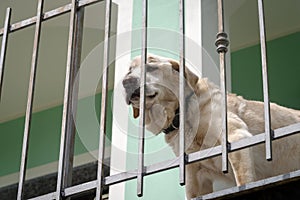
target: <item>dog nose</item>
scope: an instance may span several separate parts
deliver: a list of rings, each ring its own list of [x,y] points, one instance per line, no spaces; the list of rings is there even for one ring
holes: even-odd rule
[[[129,77],[125,78],[122,82],[123,86],[126,90],[131,90],[129,91],[137,89],[139,86],[139,78],[135,77]]]
[[[139,78],[130,76],[129,76],[125,78],[124,78],[122,82],[124,89],[125,87],[126,96],[126,100],[127,104],[130,104],[131,100],[131,99],[135,98],[139,98],[140,94],[139,89]]]

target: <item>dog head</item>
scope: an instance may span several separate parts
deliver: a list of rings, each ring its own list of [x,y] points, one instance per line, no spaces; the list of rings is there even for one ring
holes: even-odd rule
[[[145,118],[146,128],[154,134],[158,134],[171,125],[176,115],[176,111],[179,107],[179,103],[178,99],[179,95],[179,64],[177,61],[167,58],[160,57],[155,55],[148,55],[147,59],[147,63],[145,66],[146,73],[145,88]],[[142,62],[140,56],[133,59],[130,66],[129,71],[124,78],[122,83],[126,94],[126,102],[130,105],[132,105],[134,118],[139,117],[140,95],[140,81]],[[185,76],[186,84],[185,93],[188,93],[192,91],[197,91],[197,87],[198,77],[186,68],[185,69]]]

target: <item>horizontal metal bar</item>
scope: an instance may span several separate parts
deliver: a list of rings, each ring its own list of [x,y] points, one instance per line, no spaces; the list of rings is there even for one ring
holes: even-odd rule
[[[222,155],[222,146],[221,145],[192,153],[187,155],[187,164],[218,156]],[[238,150],[260,144],[265,142],[265,133],[261,133],[252,137],[240,140],[236,142],[231,143],[229,150],[229,152],[237,151]],[[156,173],[172,169],[179,167],[179,158],[175,158],[162,162],[153,164],[145,167],[145,172],[144,176],[150,175]],[[104,180],[104,185],[108,186],[116,184],[137,178],[137,169],[117,174],[105,177]],[[96,189],[97,185],[97,179],[80,185],[69,187],[64,190],[64,196],[67,197],[94,189]],[[300,134],[300,123],[295,124],[280,128],[274,130],[274,140],[289,136],[296,133]],[[290,177],[296,177],[296,172],[290,173]],[[282,176],[287,176],[286,174]],[[51,193],[47,195],[51,195]]]
[[[194,199],[195,200],[206,199],[210,199],[227,195],[244,191],[254,189],[261,186],[275,183],[281,181],[286,181],[297,178],[300,178],[300,170],[281,175],[265,179],[255,182],[249,183],[241,187],[235,187],[216,192]],[[68,197],[85,192],[96,189],[97,185],[97,180],[88,182],[67,188],[64,191],[64,197]],[[152,165],[147,167],[147,173],[144,175],[151,175],[151,174],[171,169],[178,167],[179,165],[178,159],[174,159],[161,163]],[[127,175],[129,173],[124,172],[119,174],[108,177],[106,177],[106,185],[110,185],[129,180],[136,178],[136,169],[135,174]],[[54,199],[56,192],[54,192],[45,195],[29,199],[30,200],[45,200]],[[111,180],[118,180],[116,179],[122,180],[117,182]]]
[[[264,142],[265,140],[265,135],[263,132],[262,134],[256,135],[252,137],[239,140],[239,141],[234,142],[230,144],[230,151],[235,151],[245,148],[253,146]]]
[[[279,139],[283,137],[285,137],[293,134],[298,133],[300,132],[300,123],[295,123],[297,124],[293,124],[285,127],[279,128],[274,131],[274,139]]]
[[[179,167],[179,159],[181,158],[177,158],[169,160],[159,163],[155,163],[157,164],[150,165],[146,167],[146,174],[144,175],[149,175],[160,172],[176,168],[177,167]]]
[[[192,153],[187,155],[187,164],[218,156],[222,155],[222,146],[221,145]],[[238,150],[256,145],[265,142],[265,133],[261,133],[252,137],[240,140],[236,142],[231,143],[229,150],[229,152],[237,151]],[[145,176],[155,173],[175,168],[179,166],[179,162],[178,158],[169,160],[151,165],[147,166],[145,170]],[[111,185],[136,178],[137,176],[137,170],[133,170],[131,171],[125,172],[111,176],[105,178],[104,185]],[[274,130],[274,140],[283,137],[300,132],[300,123],[295,124],[291,125],[281,128]]]
[[[230,148],[230,152],[235,151],[252,146],[265,142],[265,133],[261,133],[252,137],[240,140],[236,142],[231,143]],[[297,124],[294,124],[274,130],[274,133],[273,140],[281,139],[280,138],[289,136],[296,133],[300,133],[300,123],[295,123]]]
[[[82,184],[66,188],[67,189],[63,190],[63,196],[65,197],[69,197],[73,195],[89,191],[90,190],[96,189],[97,185],[97,180],[95,180],[93,181],[87,182]]]
[[[254,182],[248,183],[244,185],[230,188],[215,192],[192,199],[195,200],[205,200],[218,198],[222,197],[235,195],[239,193],[249,192],[255,189],[256,190],[260,187],[269,185],[277,183],[287,182],[291,181],[294,179],[299,179],[300,177],[300,170],[296,171],[277,176],[261,180]]]
[[[187,164],[218,156],[222,154],[222,146],[221,145],[192,153],[187,155]],[[229,150],[229,152],[232,152],[258,144],[265,142],[265,133],[262,133],[249,138],[248,138],[235,142],[231,143]],[[147,166],[145,169],[145,176],[155,173],[175,168],[179,166],[179,162],[178,158],[173,159],[162,162]],[[110,176],[105,177],[104,185],[111,185],[136,178],[137,176],[137,169],[129,171]],[[295,124],[291,125],[281,128],[274,130],[274,140],[294,134],[299,132],[300,135],[300,123]]]
[[[174,158],[176,159],[172,159],[158,163],[151,165],[145,167],[145,170],[144,175],[150,175],[159,172],[175,168],[179,166],[179,163],[178,158]],[[104,184],[108,186],[111,185],[126,181],[131,180],[137,178],[137,169],[117,174],[111,176],[105,177],[104,182]]]
[[[203,150],[189,154],[188,155],[188,163],[191,163],[199,161],[210,158],[221,155],[222,153],[222,146],[220,145],[215,147],[214,147]]]
[[[104,178],[104,185],[110,186],[111,185],[117,184],[125,181],[132,180],[136,178],[137,178],[137,169],[134,170],[120,173],[110,176]]]
[[[57,16],[70,12],[72,7],[72,5],[71,3],[64,6],[48,11],[43,14],[42,21],[45,21]],[[12,32],[28,27],[35,24],[37,20],[37,17],[35,16],[12,24],[9,31]],[[85,6],[91,5],[95,3],[105,1],[103,0],[80,0],[78,3],[78,8]],[[0,36],[3,35],[4,31],[4,28],[1,28],[0,31]]]
[[[53,192],[51,193],[50,193],[40,196],[28,199],[29,200],[51,200],[55,199],[56,193],[57,192]]]

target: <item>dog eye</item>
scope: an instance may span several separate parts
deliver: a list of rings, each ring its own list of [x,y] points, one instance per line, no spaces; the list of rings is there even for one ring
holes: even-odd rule
[[[148,73],[149,72],[152,72],[158,69],[158,67],[157,66],[153,66],[147,65],[146,69]]]

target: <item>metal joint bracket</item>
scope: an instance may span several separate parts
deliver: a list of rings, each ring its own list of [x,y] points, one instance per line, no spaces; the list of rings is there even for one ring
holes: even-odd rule
[[[105,177],[103,175],[102,178],[103,176],[102,180],[100,180],[102,186],[106,185],[105,184]]]
[[[227,142],[227,148],[230,153],[231,150],[231,143],[229,142]]]
[[[142,175],[146,175],[147,167],[148,166],[144,166],[142,169]]]
[[[63,189],[60,193],[61,197],[65,197],[65,195],[66,195],[64,190]]]
[[[272,141],[275,137],[275,134],[273,129],[270,130],[270,135]]]
[[[189,157],[187,153],[184,153],[184,160],[187,164],[188,162]]]
[[[226,38],[228,37],[226,33],[225,32],[221,32],[217,34],[215,44],[217,47],[217,52],[219,53],[224,52],[225,54],[228,50],[229,40]]]

